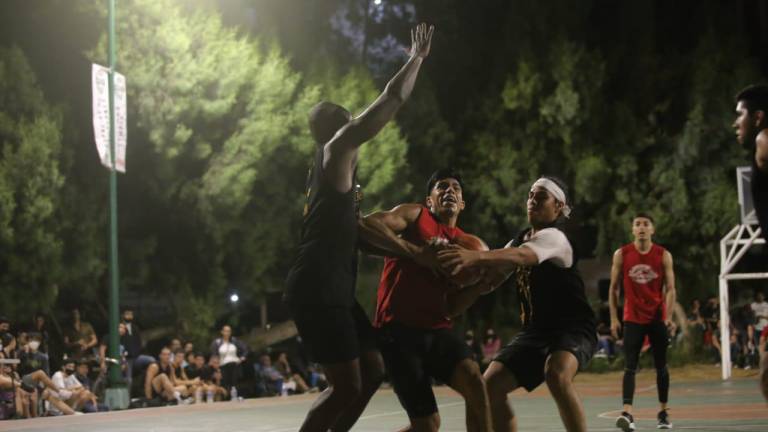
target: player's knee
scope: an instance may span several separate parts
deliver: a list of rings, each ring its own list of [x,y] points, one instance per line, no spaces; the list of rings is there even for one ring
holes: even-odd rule
[[[508,393],[508,389],[501,378],[496,375],[491,375],[489,376],[485,376],[484,379],[485,386],[489,399],[493,403],[506,403]]]
[[[550,367],[546,369],[545,374],[545,380],[551,392],[555,393],[559,393],[563,391],[570,386],[571,379],[565,371],[559,368]]]

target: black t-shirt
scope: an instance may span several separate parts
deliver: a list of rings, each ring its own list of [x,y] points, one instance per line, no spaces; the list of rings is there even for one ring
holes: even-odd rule
[[[752,160],[752,172],[751,187],[754,205],[760,226],[762,230],[762,237],[768,240],[768,174],[758,169],[755,158],[753,153]]]
[[[202,369],[190,364],[190,365],[186,366],[185,369],[184,369],[188,379],[192,380],[196,378],[201,377]]]
[[[548,259],[535,266],[518,266],[513,273],[512,277],[516,285],[521,306],[521,317],[524,329],[545,330],[562,330],[572,328],[595,328],[595,318],[594,313],[586,298],[584,283],[577,269],[575,259],[568,268],[556,264],[553,259]],[[519,247],[527,241],[526,236],[530,229],[524,231],[509,244],[513,247]]]
[[[307,200],[304,212],[301,238],[297,257],[289,273],[286,283],[285,300],[293,304],[305,304],[348,307],[353,304],[357,269],[358,213],[354,178],[351,190],[344,193],[339,192],[324,179],[323,162],[323,149],[319,148],[316,152],[313,168],[308,176]]]

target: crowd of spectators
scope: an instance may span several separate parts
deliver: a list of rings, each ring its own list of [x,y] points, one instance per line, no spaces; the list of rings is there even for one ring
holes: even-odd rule
[[[318,366],[308,362],[298,349],[294,356],[285,351],[253,353],[244,341],[234,336],[229,324],[221,327],[219,336],[203,349],[197,349],[192,342],[174,337],[158,348],[145,345],[132,310],[124,310],[118,327],[119,341],[118,358],[110,358],[109,334],[98,337],[92,324],[83,319],[78,309],[71,312],[71,320],[59,331],[51,332],[44,315],[37,315],[29,326],[17,325],[0,316],[0,420],[55,415],[73,415],[110,410],[105,403],[108,365],[118,365],[123,386],[130,394],[130,408],[181,404],[210,403],[229,400],[238,401],[245,397],[265,397],[318,391],[328,386]],[[54,344],[62,349],[55,351],[51,349]]]
[[[688,306],[684,316],[676,316],[669,325],[670,346],[682,343],[686,338],[694,353],[700,354],[707,360],[719,366],[721,358],[721,336],[720,305],[718,296],[710,296],[703,302],[698,299],[693,299]],[[768,303],[762,290],[756,290],[752,302],[746,302],[731,309],[729,332],[731,361],[734,367],[747,369],[756,368],[759,364],[760,347],[764,347],[768,336]],[[601,320],[598,325],[598,351],[595,356],[612,358],[621,354],[623,342],[621,338],[614,337],[606,320]],[[651,347],[646,340],[642,352],[646,351]]]

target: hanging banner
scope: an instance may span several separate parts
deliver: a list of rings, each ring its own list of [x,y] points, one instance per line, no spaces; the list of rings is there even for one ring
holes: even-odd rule
[[[95,142],[101,163],[108,168],[112,168],[110,141],[109,85],[109,69],[93,63],[92,68],[92,87],[93,121]],[[127,125],[127,108],[126,81],[123,75],[115,72],[114,76],[115,140],[115,170],[125,173],[126,169]]]

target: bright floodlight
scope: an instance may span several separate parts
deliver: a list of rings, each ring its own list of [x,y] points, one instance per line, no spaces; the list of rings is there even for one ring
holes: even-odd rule
[[[230,297],[230,301],[233,303],[237,303],[239,301],[239,297],[238,294],[232,294]]]
[[[376,5],[380,5],[382,1],[383,0],[374,0],[374,4]]]

